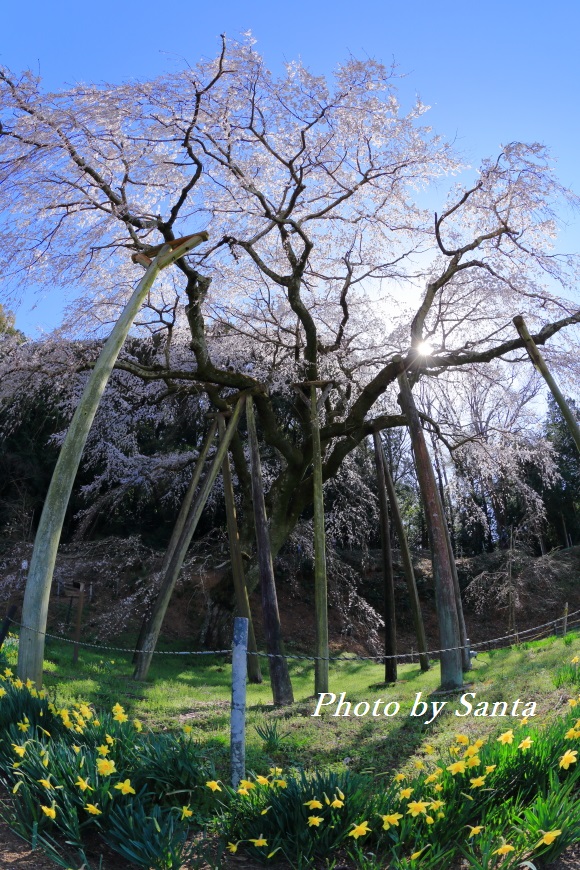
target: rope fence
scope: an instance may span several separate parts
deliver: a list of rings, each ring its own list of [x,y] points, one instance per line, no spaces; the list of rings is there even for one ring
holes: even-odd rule
[[[566,622],[568,629],[575,625],[580,625],[580,609],[539,625],[468,645],[426,651],[426,655],[431,657],[447,652],[467,649],[471,651],[478,649],[482,652],[503,648],[492,644],[505,643],[515,639],[516,644],[539,639],[556,633],[558,624]],[[275,654],[248,651],[246,655],[252,655],[264,658],[275,658],[282,657],[288,660],[342,662],[370,661],[381,665],[388,659],[394,659],[404,662],[410,660],[412,664],[420,653],[416,651],[394,655],[379,654],[374,656],[344,655],[326,658],[315,656],[292,654]],[[36,630],[10,619],[10,625],[40,634],[46,638],[72,644],[77,644],[81,647],[106,651],[130,653],[133,655],[136,651],[134,648],[113,646],[76,640],[62,636]],[[168,650],[146,650],[138,651],[147,654],[151,653],[163,656],[203,656],[232,655],[232,648],[215,650],[184,650],[178,651]]]

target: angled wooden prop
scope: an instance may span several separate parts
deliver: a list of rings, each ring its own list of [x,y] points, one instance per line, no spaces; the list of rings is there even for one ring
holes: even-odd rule
[[[42,684],[42,672],[49,597],[55,562],[65,516],[75,478],[90,429],[102,396],[122,346],[140,308],[160,271],[172,264],[208,238],[206,231],[184,238],[174,249],[169,245],[163,245],[151,263],[122,312],[103,348],[90,376],[63,443],[45,501],[35,540],[24,597],[19,645],[18,674],[22,680],[31,679],[39,689]]]

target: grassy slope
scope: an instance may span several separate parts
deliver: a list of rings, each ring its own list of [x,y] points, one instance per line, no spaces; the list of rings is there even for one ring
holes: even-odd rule
[[[373,770],[376,775],[412,765],[411,759],[422,745],[444,746],[457,731],[474,738],[518,725],[518,717],[456,717],[453,710],[463,711],[456,696],[436,696],[435,700],[448,700],[446,709],[430,726],[408,716],[417,692],[425,699],[438,687],[438,663],[426,674],[421,673],[417,665],[402,665],[397,685],[386,687],[378,683],[384,672],[380,665],[357,661],[331,665],[330,688],[336,695],[344,691],[348,701],[399,701],[402,709],[396,717],[334,717],[335,705],[324,708],[322,717],[312,717],[316,699],[312,698],[314,676],[311,663],[293,662],[291,667],[296,703],[290,708],[274,709],[268,682],[248,686],[247,751],[249,768],[259,770],[273,762],[310,768],[328,766],[340,770],[345,763],[353,770]],[[118,658],[104,659],[101,653],[82,650],[78,667],[71,666],[71,645],[51,641],[47,646],[45,685],[61,707],[80,699],[93,703],[97,709],[109,708],[118,701],[153,729],[193,725],[195,736],[216,751],[225,777],[228,768],[230,664],[209,657],[157,656],[147,684],[131,681],[130,655],[111,652]],[[553,638],[477,656],[465,690],[477,693],[476,701],[509,701],[509,712],[515,699],[537,702],[537,715],[531,722],[542,723],[567,708],[567,700],[579,690],[569,683],[557,688],[554,679],[558,668],[568,663],[580,650],[580,639],[573,633],[564,638]],[[255,727],[272,726],[283,739],[266,751]],[[9,649],[9,658],[14,662],[16,653]]]

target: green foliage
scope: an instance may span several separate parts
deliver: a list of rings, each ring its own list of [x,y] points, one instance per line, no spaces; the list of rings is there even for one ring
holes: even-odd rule
[[[279,724],[276,720],[271,722],[267,722],[261,725],[256,725],[255,730],[257,734],[263,741],[263,748],[265,752],[276,752],[281,748],[282,742],[290,735],[280,733],[279,728]]]

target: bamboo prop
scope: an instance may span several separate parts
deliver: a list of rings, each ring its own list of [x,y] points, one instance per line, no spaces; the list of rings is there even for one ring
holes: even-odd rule
[[[134,657],[135,668],[133,676],[134,680],[146,680],[153,654],[167,609],[175,587],[175,583],[178,575],[173,576],[169,571],[169,567],[179,544],[205,464],[217,430],[217,421],[213,420],[211,424],[195,465],[191,480],[180,508],[160,570],[162,581],[157,597],[140,633],[138,644]]]
[[[385,462],[379,432],[374,432],[373,439],[378,488],[380,515],[383,571],[384,601],[385,648],[385,683],[394,683],[397,679],[397,650],[394,581],[388,510],[388,500],[385,475]]]
[[[451,538],[444,510],[443,513],[443,523],[446,536],[450,564],[452,575],[457,612],[461,645],[461,650],[462,668],[464,672],[468,671],[472,669],[472,665],[466,627],[457,568]]]
[[[238,529],[231,470],[227,451],[222,466],[222,473],[232,572],[238,615],[246,619],[248,623],[248,641],[247,672],[250,682],[257,684],[263,683],[259,659],[257,655],[257,647],[247,587],[245,581],[244,570]],[[226,426],[223,414],[218,414],[219,437],[221,441],[225,436]]]
[[[446,536],[444,527],[445,521],[441,502],[422,427],[405,371],[398,376],[400,391],[399,401],[406,417],[415,455],[417,475],[425,508],[425,516],[431,546],[435,592],[441,648],[446,651],[440,653],[441,675],[441,688],[446,691],[463,687],[463,679],[459,627],[455,594]],[[396,356],[393,361],[402,363],[401,356]]]
[[[580,428],[574,415],[549,370],[545,361],[528,330],[522,315],[518,315],[513,318],[513,322],[520,336],[524,341],[526,350],[533,364],[545,380],[555,400],[559,407],[566,422],[579,452],[580,452]]]
[[[427,652],[427,643],[425,629],[421,611],[411,555],[400,511],[393,481],[391,476],[387,459],[383,452],[385,479],[393,521],[399,541],[401,556],[411,607],[418,646],[420,667],[425,673],[430,667]]]
[[[190,544],[222,464],[232,438],[236,430],[246,397],[242,394],[239,398],[223,439],[219,445],[210,467],[203,479],[196,497],[191,506],[177,543],[168,562],[167,569],[155,603],[138,665],[135,671],[135,679],[145,679],[148,671],[170,598],[178,578]]]
[[[260,578],[264,632],[266,637],[270,675],[274,704],[279,706],[292,704],[294,700],[287,662],[284,652],[274,575],[262,480],[261,465],[257,437],[252,398],[248,395],[246,413],[250,454],[251,476],[257,551]]]
[[[196,233],[174,249],[164,245],[151,263],[132,295],[104,346],[90,376],[62,446],[45,501],[35,540],[24,597],[19,645],[18,673],[21,680],[30,679],[41,689],[48,605],[55,562],[65,516],[75,478],[90,429],[101,398],[128,332],[142,304],[160,271],[168,267],[208,238],[208,233]]]

